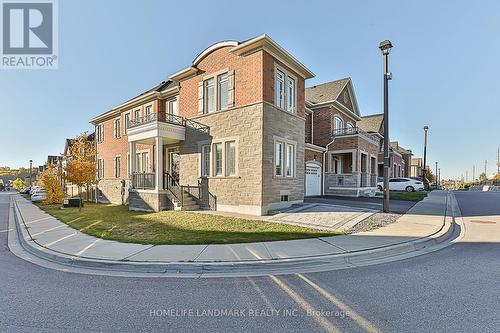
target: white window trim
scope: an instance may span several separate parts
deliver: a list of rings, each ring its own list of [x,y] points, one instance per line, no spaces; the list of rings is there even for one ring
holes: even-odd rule
[[[291,179],[296,178],[297,164],[297,142],[292,140],[287,139],[280,137],[274,136],[273,145],[273,177],[281,179]],[[292,171],[293,171],[291,176],[286,176],[286,171],[287,159],[288,157],[286,153],[286,145],[290,145],[294,146],[294,162],[292,166]],[[283,159],[281,171],[282,172],[281,176],[276,174],[276,143],[282,143],[282,157]]]
[[[121,121],[121,117],[117,117],[113,119],[113,136],[116,140],[117,139],[121,138],[121,130],[122,126]],[[117,133],[116,124],[117,120],[118,122],[120,127],[118,132]]]
[[[200,176],[201,174],[201,166],[202,160],[201,147],[205,145],[211,145],[210,158],[210,169],[209,178],[239,178],[239,137],[229,137],[215,140],[210,143],[208,142],[204,142],[200,143]],[[227,161],[226,142],[235,142],[235,175],[227,175],[226,165]],[[216,171],[215,164],[215,150],[214,148],[215,144],[222,144],[222,171],[221,175],[216,175],[215,172]]]
[[[104,142],[104,127],[102,123],[101,123],[97,125],[96,124],[96,128],[97,142],[100,143]]]
[[[177,96],[175,96],[175,97],[167,99],[165,102],[165,109],[167,114],[171,114],[178,115],[179,113],[179,100]],[[171,106],[170,108],[171,104],[170,103],[175,101],[177,104],[177,113],[172,113]]]
[[[342,117],[338,114],[335,114],[333,118],[333,122],[332,126],[334,131],[337,130],[343,129],[345,125],[344,126],[344,121]],[[339,119],[340,121],[341,126],[340,128],[336,128],[336,120]]]
[[[132,121],[131,114],[132,116],[131,111],[128,111],[123,114],[123,125],[124,123],[123,130],[125,135],[128,128],[128,126],[131,124],[127,124],[126,118],[127,114],[129,118],[129,122],[131,119]]]
[[[200,159],[199,168],[199,173],[200,177],[210,177],[212,173],[212,146],[210,142],[209,141],[199,142]],[[208,155],[209,157],[208,170],[204,170],[204,157],[205,155],[203,150],[205,146],[210,148]],[[206,171],[206,174],[204,174],[204,171]]]
[[[214,103],[213,108],[214,106],[213,112],[209,113],[214,113],[220,111],[224,111],[230,108],[229,107],[229,106],[224,109],[220,109],[219,106],[219,96],[220,94],[218,84],[218,78],[220,75],[227,74],[229,75],[230,68],[225,68],[216,72],[209,74],[211,75],[204,76],[202,80],[203,84],[202,83],[203,89],[203,114],[209,114],[207,110],[207,97],[206,93],[205,82],[210,79],[213,79],[214,83]],[[228,83],[229,85],[229,80]]]
[[[115,155],[114,160],[114,177],[116,178],[120,178],[122,177],[121,166],[122,162],[121,159],[121,155],[117,154],[119,155]],[[120,159],[120,163],[119,170],[120,175],[117,175],[117,170],[116,159],[118,158]]]
[[[98,157],[97,160],[97,178],[99,179],[103,179],[104,177],[104,159],[102,157]]]
[[[293,114],[297,114],[297,90],[298,80],[296,76],[292,74],[277,63],[274,63],[274,105],[278,108],[285,111]],[[277,78],[277,70],[284,74],[284,82],[283,107],[278,106],[276,98],[276,94],[277,84],[276,86]],[[295,84],[294,85],[294,97],[293,106],[292,110],[288,110],[287,104],[288,102],[288,79],[289,77],[294,80]]]

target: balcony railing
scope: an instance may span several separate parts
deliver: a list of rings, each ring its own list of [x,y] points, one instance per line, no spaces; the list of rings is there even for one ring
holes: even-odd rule
[[[332,132],[332,137],[338,137],[352,135],[360,135],[370,139],[375,140],[376,139],[376,135],[363,131],[361,128],[354,126],[356,127],[348,127],[336,129],[335,128]]]
[[[199,131],[209,134],[209,127],[196,121],[189,119],[187,119],[177,115],[166,113],[151,113],[142,117],[136,118],[130,120],[128,128],[132,128],[148,123],[156,121],[166,123],[178,125],[192,128]]]
[[[136,189],[155,189],[155,173],[133,173],[132,176],[132,187]]]

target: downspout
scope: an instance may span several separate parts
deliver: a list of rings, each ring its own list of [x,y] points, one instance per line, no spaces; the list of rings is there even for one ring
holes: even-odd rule
[[[97,149],[97,126],[98,125],[94,124],[94,147],[95,152],[94,163],[98,164],[98,160],[97,158],[98,154]],[[95,203],[98,204],[98,189],[99,179],[97,175],[96,178],[95,197]],[[98,170],[97,167],[96,170]]]

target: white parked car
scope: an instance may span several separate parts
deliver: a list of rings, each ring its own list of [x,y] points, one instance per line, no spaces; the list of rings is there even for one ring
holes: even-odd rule
[[[389,181],[389,190],[392,191],[404,191],[409,192],[420,191],[425,189],[423,182],[414,179],[408,178],[391,178]],[[384,186],[383,181],[377,183],[377,186],[380,191],[382,191]]]
[[[47,194],[45,190],[40,188],[36,190],[35,190],[33,194],[31,196],[31,200],[32,202],[36,202],[43,201],[47,199]]]

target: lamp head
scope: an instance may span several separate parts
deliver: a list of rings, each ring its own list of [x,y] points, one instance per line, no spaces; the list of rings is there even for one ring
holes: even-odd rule
[[[428,125],[424,126],[424,130],[426,131],[430,128],[427,126]]]
[[[388,40],[383,40],[379,45],[379,49],[382,51],[383,55],[387,55],[389,54],[392,47],[393,47],[392,43]]]

